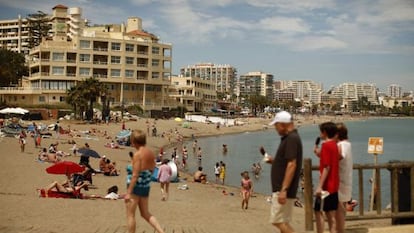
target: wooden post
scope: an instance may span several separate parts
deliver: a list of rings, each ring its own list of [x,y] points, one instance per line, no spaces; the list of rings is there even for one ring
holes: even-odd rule
[[[380,170],[379,168],[375,168],[376,172],[375,171],[376,175],[375,179],[376,183],[375,186],[375,191],[376,205],[376,210],[378,215],[381,215],[382,204],[381,197],[381,185]]]
[[[359,186],[359,215],[362,216],[364,215],[364,200],[363,177],[363,170],[362,168],[358,168],[358,176],[359,180],[358,184]]]
[[[397,213],[399,209],[398,190],[398,168],[392,168],[392,173],[391,188],[391,192],[392,208],[392,213]]]
[[[373,169],[372,179],[371,188],[370,203],[369,207],[369,211],[373,211],[374,207],[374,201],[376,194],[375,196],[376,184],[376,169]],[[377,155],[375,152],[374,157],[374,165],[377,165],[377,159],[378,161]]]
[[[411,166],[410,169],[410,179],[411,187],[410,185],[411,189],[411,211],[414,211],[414,166]]]
[[[305,230],[308,231],[313,231],[313,198],[312,191],[313,193],[312,186],[313,188],[312,181],[312,163],[310,158],[305,158],[303,162],[304,162],[304,196],[305,216]]]

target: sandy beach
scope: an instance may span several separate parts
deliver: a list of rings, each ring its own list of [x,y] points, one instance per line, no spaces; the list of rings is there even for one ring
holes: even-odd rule
[[[63,181],[65,176],[47,174],[45,169],[52,164],[37,162],[39,148],[35,148],[33,140],[29,137],[25,152],[21,154],[17,138],[0,138],[0,155],[3,166],[0,170],[0,232],[126,232],[125,206],[123,200],[39,198],[37,189],[44,188],[53,181]],[[259,232],[277,232],[268,222],[270,204],[266,200],[265,196],[257,194],[251,199],[248,210],[241,210],[241,199],[238,188],[227,187],[210,183],[206,184],[194,183],[187,174],[181,173],[181,182],[171,184],[170,199],[166,202],[161,202],[161,193],[158,183],[153,182],[151,186],[150,203],[150,210],[158,219],[167,232],[210,232],[219,233],[238,232],[242,233]],[[105,195],[108,188],[113,185],[117,185],[120,189],[120,193],[125,193],[125,168],[129,161],[128,153],[133,148],[112,149],[103,146],[111,140],[103,138],[102,134],[105,130],[109,136],[114,137],[121,129],[121,123],[103,124],[99,125],[83,124],[71,121],[61,121],[61,126],[66,130],[69,126],[73,130],[94,130],[98,133],[90,138],[74,138],[79,148],[86,142],[94,149],[117,163],[117,167],[121,172],[120,176],[108,177],[98,173],[93,178],[94,188],[82,192],[88,195]],[[177,129],[187,140],[193,135],[197,138],[204,136],[225,134],[261,130],[267,125],[270,119],[249,118],[243,126],[223,127],[218,130],[214,124],[197,123],[191,122],[191,128],[182,128],[181,123],[171,120],[157,120],[156,125],[159,133]],[[48,146],[52,143],[58,141],[60,150],[68,152],[72,145],[66,143],[70,138],[62,134],[58,140],[54,136],[42,140],[42,146]],[[294,212],[293,225],[298,232],[304,232],[304,209],[295,207]],[[157,153],[160,147],[166,147],[169,143],[167,138],[155,137],[148,137],[148,145]],[[346,226],[350,227],[383,226],[388,225],[390,221],[371,221],[366,223],[353,222]],[[146,130],[146,119],[126,122],[126,128]],[[147,223],[137,216],[137,232],[154,232]],[[329,118],[307,119],[299,119],[301,125],[323,122]],[[79,157],[74,155],[63,158],[70,161],[79,162]],[[91,166],[98,169],[98,159],[91,158]],[[177,188],[186,183],[190,189],[184,191]],[[38,123],[51,124],[55,121],[44,121]],[[150,118],[151,124],[155,120]]]

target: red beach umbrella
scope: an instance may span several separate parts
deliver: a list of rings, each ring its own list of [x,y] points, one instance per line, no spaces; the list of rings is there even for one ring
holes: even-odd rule
[[[69,175],[75,173],[81,172],[85,170],[85,167],[79,165],[79,164],[69,161],[64,161],[56,163],[55,164],[47,168],[46,169],[47,173],[52,174],[62,174]]]

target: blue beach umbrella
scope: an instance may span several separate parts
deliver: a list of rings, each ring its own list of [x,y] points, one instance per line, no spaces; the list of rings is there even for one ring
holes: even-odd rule
[[[94,150],[86,148],[80,148],[79,150],[78,148],[78,153],[79,153],[83,156],[87,157],[100,158],[101,156]]]

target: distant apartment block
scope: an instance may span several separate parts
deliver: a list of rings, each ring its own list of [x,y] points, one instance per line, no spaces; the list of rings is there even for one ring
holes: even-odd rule
[[[197,77],[182,77],[172,76],[171,78],[170,97],[180,104],[178,106],[184,107],[190,112],[197,112],[210,111],[214,107],[217,100],[217,94],[216,89],[214,84],[207,80],[202,79]]]
[[[197,77],[211,82],[216,87],[216,91],[220,93],[227,94],[234,94],[237,76],[237,70],[233,66],[226,64],[201,63],[200,63],[192,65],[189,65],[180,69],[180,76],[185,77]]]
[[[29,49],[28,47],[29,43],[29,29],[28,20],[18,15],[17,19],[4,20],[0,20],[0,49],[5,49],[24,54],[29,55]]]
[[[308,101],[313,104],[319,104],[321,101],[322,89],[322,85],[309,80],[291,80],[289,81],[280,81],[281,90],[285,92],[293,93],[294,94],[294,98],[301,101]]]
[[[342,105],[347,107],[348,108],[351,106],[362,97],[367,97],[368,101],[373,105],[378,105],[377,89],[375,84],[363,83],[344,83],[332,89],[332,95],[338,98],[342,98]]]
[[[168,90],[170,83],[172,55],[172,48],[171,44],[160,42],[158,37],[143,30],[141,18],[135,17],[128,18],[127,23],[119,25],[86,26],[82,17],[80,8],[68,8],[59,4],[53,10],[51,17],[53,36],[52,40],[45,40],[38,46],[29,51],[29,77],[24,78],[22,86],[17,89],[12,88],[0,90],[1,98],[12,103],[39,104],[53,104],[65,101],[67,90],[83,79],[92,77],[97,78],[109,88],[111,103],[138,104],[145,110],[160,109],[164,106],[168,106]]]
[[[259,95],[264,96],[270,100],[274,99],[273,98],[273,75],[268,73],[260,72],[249,72],[240,76],[237,84],[237,88],[238,93],[235,94],[238,96],[246,99],[250,96],[255,95]]]
[[[402,87],[399,85],[395,84],[391,84],[387,89],[388,89],[388,96],[391,97],[398,98],[402,97],[403,92],[402,91]]]

